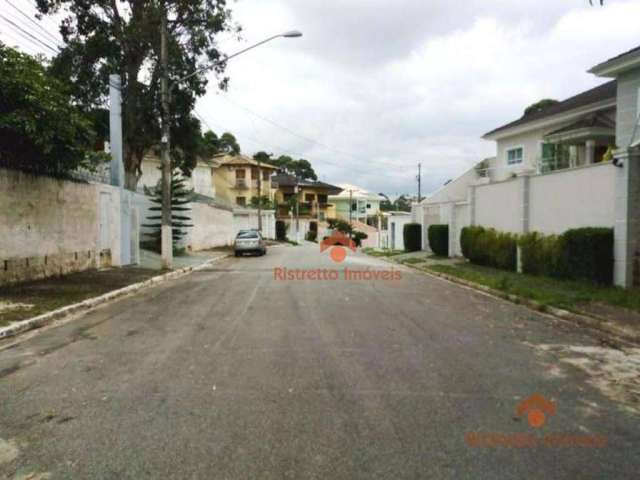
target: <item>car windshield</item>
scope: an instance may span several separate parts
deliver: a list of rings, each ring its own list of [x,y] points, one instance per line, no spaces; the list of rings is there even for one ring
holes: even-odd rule
[[[238,233],[237,238],[240,239],[255,239],[259,238],[259,236],[257,232],[253,231],[245,231],[247,232],[242,232]]]

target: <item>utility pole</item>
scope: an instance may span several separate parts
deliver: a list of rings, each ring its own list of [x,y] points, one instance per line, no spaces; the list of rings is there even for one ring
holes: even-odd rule
[[[349,188],[349,220],[350,230],[352,230],[352,226],[353,208],[353,202],[352,198],[353,190]],[[352,231],[349,232],[349,237],[352,238]]]
[[[262,204],[261,197],[261,174],[262,176],[261,168],[261,164],[260,159],[257,159],[258,179],[257,177],[258,199],[258,229],[260,233],[262,230],[262,211],[261,202]]]
[[[162,210],[161,233],[161,259],[162,267],[166,269],[171,269],[173,262],[171,207],[171,173],[170,150],[170,124],[169,101],[168,72],[168,53],[167,12],[163,3],[161,15],[161,44],[160,59],[162,72],[161,81],[162,123],[162,139],[161,143],[162,151],[161,155],[162,177]]]
[[[299,193],[300,189],[299,188],[299,179],[297,175],[296,174],[295,197],[296,202],[295,205],[296,227],[296,242],[300,244],[299,211]]]
[[[418,173],[417,177],[418,185],[418,203],[422,202],[421,201],[421,163],[419,163],[418,166]]]

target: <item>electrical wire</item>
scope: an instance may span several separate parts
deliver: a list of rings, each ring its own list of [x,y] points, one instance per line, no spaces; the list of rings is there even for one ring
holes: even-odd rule
[[[37,22],[21,9],[14,4],[9,0],[4,1],[11,6],[11,7],[17,11],[24,17],[37,27],[49,37],[59,48],[59,39],[42,26],[39,22]]]
[[[40,39],[14,22],[10,19],[0,13],[0,19],[2,19],[8,24],[14,27],[17,32],[22,32],[23,36],[25,35],[51,51],[56,54],[60,52],[58,47],[53,47]]]

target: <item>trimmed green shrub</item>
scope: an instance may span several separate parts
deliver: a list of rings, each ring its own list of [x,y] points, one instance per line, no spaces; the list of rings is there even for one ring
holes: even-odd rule
[[[306,233],[305,238],[307,241],[316,242],[317,238],[317,231],[311,230],[310,230]]]
[[[543,235],[537,232],[533,232],[519,236],[519,243],[521,254],[521,261],[522,273],[534,275],[541,275],[554,277],[558,277],[562,268],[561,264],[562,238],[556,235]]]
[[[434,225],[430,225],[428,229],[428,239],[430,248],[436,255],[445,257],[449,255],[449,226],[446,224],[438,224]]]
[[[516,271],[517,261],[517,236],[513,234],[504,232],[499,232],[492,228],[488,229],[478,226],[464,227],[461,232],[461,247],[463,255],[473,263],[512,271]]]
[[[422,226],[418,223],[406,223],[403,228],[403,235],[405,250],[409,252],[418,251],[422,250],[421,239],[421,232]]]
[[[276,239],[282,241],[286,240],[287,238],[287,226],[285,222],[281,220],[277,220],[276,223]]]
[[[612,228],[604,228],[589,227],[568,230],[562,234],[562,252],[560,261],[565,275],[570,274],[572,278],[580,280],[590,280],[600,284],[610,285],[613,281],[613,254],[614,234]]]

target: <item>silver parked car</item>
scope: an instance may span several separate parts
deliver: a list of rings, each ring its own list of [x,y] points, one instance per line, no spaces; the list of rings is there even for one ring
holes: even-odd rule
[[[259,255],[266,255],[266,244],[259,231],[251,229],[253,230],[242,230],[238,233],[234,242],[234,251],[236,257],[244,253],[255,253]]]

